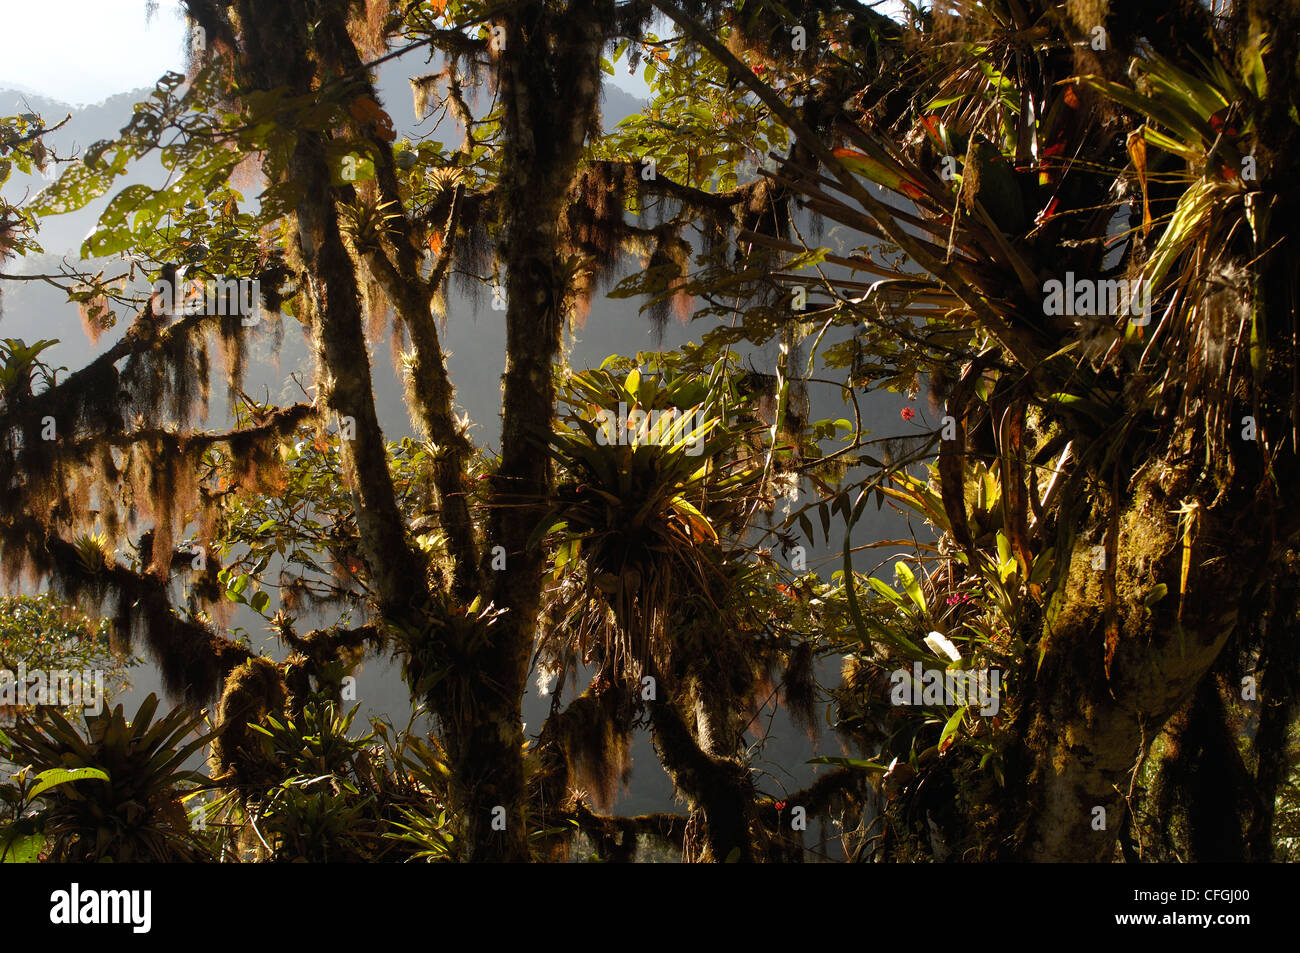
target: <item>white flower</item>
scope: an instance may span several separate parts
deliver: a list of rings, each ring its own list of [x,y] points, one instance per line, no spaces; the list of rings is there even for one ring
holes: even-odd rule
[[[937,655],[945,655],[954,662],[961,661],[961,654],[953,643],[938,631],[932,631],[922,641]]]

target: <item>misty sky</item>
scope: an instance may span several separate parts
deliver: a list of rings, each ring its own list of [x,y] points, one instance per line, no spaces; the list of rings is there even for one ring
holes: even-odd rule
[[[168,70],[183,72],[186,26],[178,0],[157,0],[157,10],[150,19],[145,0],[0,0],[0,87],[24,88],[74,105],[98,103],[113,95],[142,87],[150,87]],[[630,77],[624,70],[616,70],[615,84],[639,97],[647,95],[639,74]]]

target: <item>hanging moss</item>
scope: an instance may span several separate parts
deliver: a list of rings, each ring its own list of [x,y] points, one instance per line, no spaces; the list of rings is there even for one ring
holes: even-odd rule
[[[263,750],[258,733],[249,729],[249,723],[258,723],[268,714],[282,715],[286,698],[281,675],[275,664],[265,658],[250,658],[232,671],[226,679],[217,710],[217,721],[220,731],[212,743],[211,762],[214,777],[243,786],[259,787],[275,781],[279,774],[279,767]]]

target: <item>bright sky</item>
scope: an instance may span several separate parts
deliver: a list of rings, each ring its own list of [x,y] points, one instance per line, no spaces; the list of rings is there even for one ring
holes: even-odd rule
[[[0,0],[0,86],[20,87],[75,105],[94,104],[120,92],[151,86],[168,70],[183,72],[186,29],[178,0],[157,0],[157,13],[146,21],[147,0]],[[642,97],[647,91],[640,79],[627,76],[625,70],[617,70],[613,83]]]
[[[178,0],[159,0],[156,14],[146,23],[147,0],[0,0],[0,86],[15,85],[76,105],[99,102],[115,94],[141,87],[152,87],[165,71],[183,71],[185,28]]]

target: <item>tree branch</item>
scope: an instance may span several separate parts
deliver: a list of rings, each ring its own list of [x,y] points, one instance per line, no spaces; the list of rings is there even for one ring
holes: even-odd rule
[[[0,538],[7,548],[13,547],[26,553],[32,568],[51,576],[55,591],[93,613],[104,613],[114,620],[115,637],[129,651],[132,632],[141,631],[161,671],[167,692],[197,704],[216,697],[228,672],[253,655],[247,649],[218,635],[212,628],[193,619],[181,619],[170,603],[166,582],[152,575],[137,573],[116,562],[100,567],[87,565],[78,547],[49,532],[30,516],[0,520]]]
[[[434,482],[438,492],[442,525],[453,561],[452,586],[457,597],[467,602],[481,586],[478,547],[469,507],[469,488],[465,477],[472,448],[455,418],[454,391],[431,312],[431,301],[449,266],[459,202],[452,200],[444,242],[430,278],[422,279],[416,239],[400,194],[391,147],[373,128],[365,129],[352,122],[354,134],[368,138],[375,156],[377,200],[397,213],[389,221],[398,238],[384,235],[385,248],[375,244],[366,249],[365,262],[395,307],[410,336],[413,350],[409,364],[408,394],[414,423],[437,448],[434,458]],[[349,33],[339,25],[333,43],[343,69],[360,69],[362,63]],[[363,86],[372,98],[378,94],[367,76]]]

